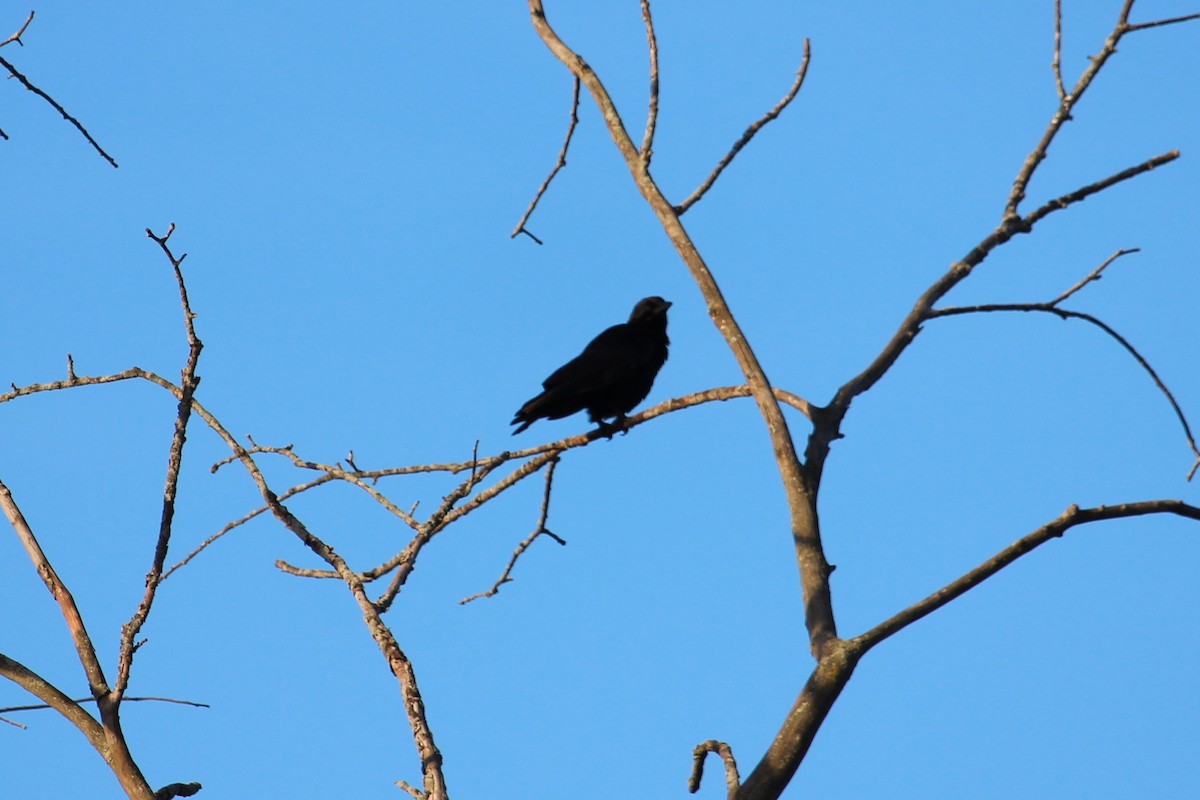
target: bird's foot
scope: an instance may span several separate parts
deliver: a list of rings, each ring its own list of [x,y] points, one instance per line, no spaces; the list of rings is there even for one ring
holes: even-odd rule
[[[627,422],[628,417],[622,415],[609,422],[602,420],[598,420],[598,427],[596,433],[605,438],[611,440],[615,434],[619,432],[623,435],[627,435],[628,431]]]

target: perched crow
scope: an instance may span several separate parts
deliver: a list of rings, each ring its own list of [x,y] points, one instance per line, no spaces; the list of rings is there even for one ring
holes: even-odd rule
[[[543,383],[544,391],[523,405],[510,424],[520,425],[513,434],[520,433],[538,419],[559,419],[586,409],[590,420],[611,434],[613,427],[604,419],[615,418],[618,422],[648,395],[656,376],[668,357],[667,310],[672,304],[654,295],[640,300],[633,309],[628,322],[610,327],[590,342],[578,356],[551,374]]]

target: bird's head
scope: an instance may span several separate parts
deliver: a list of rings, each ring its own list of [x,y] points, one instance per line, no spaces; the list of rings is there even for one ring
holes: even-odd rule
[[[657,317],[665,317],[666,311],[671,307],[672,303],[657,296],[651,296],[641,300],[635,305],[628,322],[648,321]]]

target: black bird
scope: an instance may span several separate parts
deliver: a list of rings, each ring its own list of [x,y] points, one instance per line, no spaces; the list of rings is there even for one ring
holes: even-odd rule
[[[551,374],[543,383],[544,391],[524,404],[516,413],[511,424],[520,426],[512,433],[520,433],[538,419],[559,419],[586,409],[591,422],[596,423],[610,436],[615,426],[603,421],[612,417],[620,424],[629,412],[648,395],[656,376],[668,357],[667,312],[672,303],[653,295],[640,300],[633,309],[628,322],[610,327],[593,339],[578,356]]]

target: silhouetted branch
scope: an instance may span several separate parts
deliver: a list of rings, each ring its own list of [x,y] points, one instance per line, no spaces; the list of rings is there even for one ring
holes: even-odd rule
[[[685,201],[674,207],[675,213],[680,216],[704,196],[724,170],[741,150],[757,133],[760,129],[773,120],[791,103],[803,85],[811,55],[810,41],[807,37],[804,41],[804,51],[801,64],[796,74],[796,78],[788,92],[773,108],[752,124],[734,144],[706,179]]]
[[[1014,181],[1003,215],[1005,219],[1018,216],[1018,209],[1025,197],[1028,184],[1042,161],[1046,158],[1049,147],[1064,124],[1072,118],[1072,111],[1111,56],[1116,53],[1118,44],[1125,34],[1144,29],[1183,22],[1200,18],[1200,14],[1196,14],[1140,24],[1129,24],[1128,19],[1135,0],[1125,0],[1117,21],[1099,53],[1089,59],[1089,65],[1082,73],[1069,93],[1064,92],[1059,64],[1061,43],[1061,7],[1056,0],[1055,68],[1060,101],[1058,107],[1042,137],[1027,157]],[[1046,214],[1039,214],[1031,222],[1035,221]],[[1123,180],[1131,174],[1117,179]]]
[[[81,123],[64,109],[58,102],[45,92],[30,82],[28,78],[6,59],[0,56],[0,64],[28,90],[42,98],[48,103],[79,131],[100,155],[106,159],[114,168],[119,167],[117,163],[96,141]],[[7,40],[4,44],[16,41],[21,44],[20,37],[25,31],[34,16],[32,11],[25,23],[19,31]]]
[[[1123,181],[1154,169],[1177,158],[1179,151],[1170,151],[1046,203],[1022,218],[1016,211],[1025,196],[1025,189],[1058,131],[1070,117],[1070,111],[1093,81],[1106,60],[1115,52],[1116,44],[1126,30],[1126,21],[1132,2],[1127,0],[1118,21],[1099,55],[1095,56],[1072,90],[1060,104],[1038,144],[1024,162],[1013,185],[1001,223],[923,293],[884,348],[864,370],[842,385],[829,405],[829,412],[810,440],[806,460],[815,478],[819,479],[830,440],[840,435],[839,426],[855,397],[867,391],[889,370],[920,332],[922,323],[930,317],[934,304],[965,279],[997,248],[1016,235],[1031,232],[1035,224],[1049,214],[1067,207]]]
[[[1176,24],[1194,20],[1200,19],[1200,13],[1196,13],[1188,15],[1181,16],[1144,23],[1130,24],[1125,27],[1125,32],[1129,33],[1152,28]]]
[[[740,780],[735,759],[731,749],[727,743],[714,740],[708,740],[696,746],[693,752],[693,768],[688,784],[689,793],[696,793],[700,788],[706,756],[710,752],[718,754],[721,758],[725,767],[728,799],[733,800],[738,790]]]
[[[1182,427],[1189,447],[1200,464],[1200,453],[1185,415],[1172,393],[1148,361],[1127,339],[1101,320],[1089,314],[1060,308],[1051,304],[1019,303],[1015,304],[990,304],[962,307],[952,307],[936,310],[930,313],[929,318],[945,317],[970,313],[1009,312],[1014,311],[1051,313],[1062,319],[1076,319],[1084,321],[1098,328],[1121,345],[1138,363],[1149,376],[1170,404]],[[1195,463],[1186,477],[1190,480],[1196,470]]]
[[[1058,517],[1005,548],[979,566],[925,598],[849,642],[854,648],[863,653],[879,643],[984,582],[1018,559],[1076,526],[1098,521],[1154,514],[1172,514],[1200,521],[1200,508],[1180,501],[1164,499],[1082,509],[1073,504]]]
[[[1122,256],[1140,251],[1136,248],[1117,251],[1081,280],[1049,302],[1031,303],[985,304],[937,309],[930,311],[926,317],[932,319],[974,313],[1007,312],[1040,312],[1053,314],[1064,320],[1073,319],[1084,321],[1098,328],[1121,345],[1138,363],[1149,376],[1170,404],[1180,422],[1188,445],[1196,459],[1186,478],[1190,481],[1200,463],[1200,452],[1185,414],[1173,394],[1149,362],[1127,339],[1106,323],[1090,314],[1061,308],[1060,304],[1090,283],[1099,280],[1104,270]]]
[[[1140,252],[1140,248],[1131,248],[1127,249],[1119,249],[1086,276],[1067,290],[1047,304],[1055,307],[1082,289],[1088,284],[1101,279],[1103,271],[1118,259],[1126,255]]]
[[[184,705],[200,708],[212,708],[209,704],[174,698],[151,696],[126,696],[122,698],[122,702],[159,702]],[[0,708],[0,713],[7,713],[37,710],[58,709],[55,705],[46,703],[42,704],[23,705]],[[71,702],[81,705],[96,702],[95,698],[91,697],[72,699]]]
[[[1023,232],[1028,232],[1034,224],[1049,214],[1067,207],[1116,184],[1150,171],[1178,158],[1180,154],[1178,150],[1173,150],[1151,158],[1142,163],[1076,190],[1046,203],[1022,219]]]
[[[528,208],[510,235],[512,239],[523,232],[539,245],[543,242],[528,230],[525,226],[545,192],[556,175],[566,164],[567,152],[572,139],[575,128],[578,122],[578,109],[580,93],[580,80],[576,77],[573,82],[573,92],[569,124],[563,144],[560,150],[556,164],[538,189]]]

